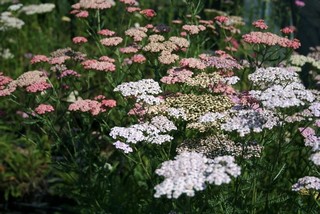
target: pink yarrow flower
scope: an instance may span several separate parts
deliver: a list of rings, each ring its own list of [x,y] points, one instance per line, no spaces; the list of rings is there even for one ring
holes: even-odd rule
[[[26,91],[32,93],[40,92],[44,91],[49,88],[52,88],[51,84],[50,84],[46,82],[39,82],[35,83],[26,87]]]
[[[257,28],[264,30],[268,28],[268,27],[265,23],[263,19],[259,19],[259,20],[253,22],[252,25],[256,27]]]
[[[77,44],[81,43],[85,43],[88,42],[87,38],[80,36],[76,36],[78,37],[75,37],[72,39],[73,43]]]
[[[213,19],[216,21],[221,23],[225,23],[229,21],[229,18],[225,16],[217,16]]]
[[[100,40],[100,43],[105,46],[116,46],[120,44],[123,40],[121,37],[108,37],[110,38],[105,38]]]
[[[132,62],[136,63],[140,63],[141,64],[145,62],[146,60],[146,58],[141,54],[135,54],[135,55],[131,57]]]
[[[86,10],[82,10],[78,12],[78,14],[77,12],[75,16],[78,18],[87,18],[89,16],[89,12]]]
[[[41,62],[48,62],[49,60],[49,58],[47,56],[43,55],[37,55],[33,56],[33,57],[30,62],[32,64],[38,63]]]
[[[81,63],[83,65],[85,69],[89,69],[101,71],[107,71],[105,72],[111,71],[111,72],[116,70],[116,66],[112,63],[105,61],[91,60],[87,60]]]
[[[57,78],[60,79],[64,77],[70,76],[81,77],[81,75],[75,71],[73,70],[65,70],[60,74],[61,75]]]
[[[142,10],[138,7],[128,7],[127,6],[126,11],[130,13],[136,12]]]
[[[155,16],[156,16],[156,12],[152,9],[143,9],[145,10],[141,10],[140,13],[141,14],[147,17],[147,18],[151,18]]]
[[[98,34],[105,36],[111,36],[115,35],[115,32],[108,29],[103,29],[99,31],[98,30]]]
[[[282,33],[287,34],[293,33],[295,31],[295,27],[293,26],[290,26],[286,27],[282,29],[281,30]]]
[[[48,112],[50,112],[54,111],[54,109],[52,105],[42,104],[39,105],[39,106],[35,108],[35,112],[40,115],[42,115]]]

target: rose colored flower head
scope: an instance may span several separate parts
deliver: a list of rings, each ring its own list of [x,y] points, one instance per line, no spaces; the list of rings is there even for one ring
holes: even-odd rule
[[[135,55],[131,57],[132,62],[136,63],[140,63],[141,64],[145,62],[146,60],[146,58],[141,54],[135,54]]]
[[[294,32],[296,30],[294,26],[290,26],[286,27],[282,29],[281,30],[282,33],[286,34],[290,34]]]
[[[105,107],[112,108],[116,106],[116,101],[112,99],[105,99],[101,101],[102,107]]]
[[[295,5],[299,7],[301,7],[305,6],[305,2],[302,0],[295,0]]]
[[[52,105],[42,104],[39,105],[39,106],[35,108],[35,112],[40,115],[42,115],[48,112],[50,112],[54,111],[54,109]]]
[[[136,12],[142,10],[138,7],[128,7],[127,6],[126,11],[130,13]]]
[[[153,29],[155,27],[151,24],[147,24],[146,26],[145,24],[145,28],[149,29]]]
[[[113,63],[115,62],[115,59],[111,58],[107,56],[101,56],[99,59],[99,61],[103,61]]]
[[[105,36],[111,36],[115,35],[115,32],[108,29],[103,29],[99,31],[98,30],[98,34]]]
[[[41,62],[48,62],[49,60],[49,58],[47,56],[43,55],[36,55],[31,59],[30,63],[33,64]]]
[[[107,61],[100,61],[92,59],[93,60],[86,60],[81,63],[84,67],[84,69],[91,70],[91,69],[93,70],[109,72],[109,71],[112,72],[116,70],[116,66],[112,63]]]
[[[213,19],[216,21],[221,23],[225,23],[228,22],[229,18],[225,16],[217,16]]]
[[[38,82],[33,84],[32,84],[26,87],[26,91],[31,93],[42,92],[46,90],[47,89],[52,88],[52,85],[46,82]]]
[[[89,16],[89,12],[86,10],[82,10],[78,12],[78,14],[77,12],[75,16],[78,18],[87,18]]]
[[[256,21],[251,24],[257,28],[264,30],[268,28],[268,27],[265,23],[263,19],[260,19]]]
[[[76,36],[78,37],[75,37],[72,39],[73,43],[77,44],[81,43],[85,43],[88,42],[87,38],[80,36]]]
[[[156,12],[152,9],[143,9],[145,10],[141,10],[140,13],[141,14],[148,18],[152,18],[152,17],[156,16]]]
[[[118,0],[121,2],[128,5],[135,5],[139,3],[135,0]]]

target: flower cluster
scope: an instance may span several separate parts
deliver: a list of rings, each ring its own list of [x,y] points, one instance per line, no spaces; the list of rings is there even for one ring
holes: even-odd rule
[[[310,190],[314,190],[319,191],[320,189],[320,179],[316,177],[312,176],[306,176],[304,177],[299,179],[297,183],[292,186],[292,190],[295,191],[300,191],[305,189]]]
[[[301,44],[300,43],[297,39],[290,40],[287,38],[278,36],[278,35],[268,32],[251,32],[242,36],[244,42],[251,44],[261,44],[269,46],[273,46],[277,45],[281,47],[288,48],[296,49],[300,47]]]
[[[240,156],[247,159],[254,157],[260,157],[263,147],[253,142],[247,143],[237,143],[231,140],[225,135],[217,134],[218,135],[209,136],[204,138],[196,139],[188,139],[183,141],[176,149],[179,154],[183,152],[194,152],[201,153],[210,158],[212,158],[223,155]]]
[[[69,111],[73,111],[90,112],[91,115],[95,116],[99,114],[100,113],[105,112],[108,108],[112,108],[116,106],[116,101],[114,100],[108,100],[104,97],[101,99],[96,100],[84,99],[85,100],[79,99],[70,104],[68,108]]]
[[[114,91],[119,92],[125,97],[132,96],[138,97],[144,95],[154,95],[158,94],[162,92],[158,83],[152,79],[145,79],[135,82],[131,82],[123,83],[117,86],[114,90]],[[144,99],[142,98],[141,98],[142,100]]]
[[[183,152],[175,157],[175,160],[163,162],[160,168],[156,170],[157,174],[165,177],[165,180],[161,183],[155,186],[156,193],[153,196],[157,198],[165,194],[167,198],[177,198],[184,193],[188,196],[194,196],[196,191],[201,191],[205,189],[206,183],[218,185],[231,182],[231,177],[236,177],[240,175],[241,171],[240,167],[234,163],[234,157],[230,156],[222,156],[211,159],[206,157],[202,154],[194,152]]]
[[[39,14],[51,12],[55,7],[55,4],[49,3],[45,3],[41,4],[35,4],[27,5],[22,7],[21,12],[23,12],[27,15]]]
[[[229,112],[234,113],[234,116],[230,116],[232,117],[227,119],[225,123],[221,124],[221,129],[229,132],[233,131],[237,131],[241,137],[245,136],[247,134],[251,133],[251,131],[256,132],[261,132],[264,128],[269,129],[271,129],[276,126],[279,125],[279,118],[271,111],[259,109],[259,110],[248,109],[248,110],[244,109],[242,110],[233,110]]]
[[[117,147],[116,148],[121,149],[126,153],[131,152],[132,148],[127,144],[135,144],[139,142],[145,142],[153,144],[161,144],[170,141],[174,138],[165,133],[172,131],[178,128],[169,120],[164,116],[157,116],[152,118],[150,122],[140,123],[142,124],[136,124],[129,127],[113,127],[111,130],[109,135],[115,140],[120,139],[113,144]]]
[[[54,110],[53,106],[45,104],[40,104],[39,106],[35,108],[35,112],[40,115],[42,115],[48,112],[50,112],[54,111]]]
[[[90,69],[99,71],[112,72],[116,70],[116,66],[111,62],[104,61],[100,61],[92,59],[93,60],[86,60],[81,63],[85,69],[91,70]]]
[[[297,73],[293,71],[286,68],[276,67],[269,67],[265,68],[261,68],[257,69],[254,73],[248,75],[248,79],[255,85],[253,86],[257,86],[261,89],[265,89],[273,85],[278,85],[285,86],[289,83],[296,82],[300,82],[299,77]]]

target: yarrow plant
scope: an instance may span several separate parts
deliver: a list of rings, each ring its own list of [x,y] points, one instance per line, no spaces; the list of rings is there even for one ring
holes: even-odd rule
[[[0,72],[0,99],[5,101],[0,106],[0,131],[10,132],[11,123],[20,124],[11,132],[37,145],[43,154],[47,154],[52,161],[45,166],[53,170],[44,179],[43,186],[53,187],[49,191],[73,202],[69,212],[94,213],[153,213],[155,209],[161,213],[259,213],[270,212],[293,213],[311,213],[317,205],[317,198],[308,200],[302,193],[307,190],[309,195],[315,195],[319,190],[318,168],[320,164],[319,122],[320,110],[320,93],[305,86],[301,80],[299,73],[303,66],[311,66],[316,72],[320,68],[316,52],[311,56],[292,55],[293,51],[300,47],[300,42],[294,38],[294,27],[283,28],[280,33],[270,32],[266,21],[258,18],[245,33],[243,18],[210,9],[201,14],[202,2],[190,0],[179,2],[169,1],[162,4],[173,4],[167,10],[152,8],[153,2],[130,0],[79,0],[73,4],[67,18],[72,17],[70,24],[76,26],[69,38],[68,45],[60,44],[52,45],[48,52],[34,53],[21,57],[27,61],[24,72],[9,76],[10,71],[4,70]],[[27,15],[46,13],[59,6],[46,4],[41,6],[14,5],[0,15],[0,31],[12,28],[22,28],[22,22],[14,19],[19,10]],[[0,174],[13,165],[0,162]],[[171,15],[174,5],[183,11]],[[19,180],[11,175],[3,183]],[[205,13],[207,20],[198,15]],[[37,15],[38,20],[44,15]]]

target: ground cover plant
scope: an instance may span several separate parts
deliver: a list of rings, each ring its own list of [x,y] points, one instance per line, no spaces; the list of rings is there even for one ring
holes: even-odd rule
[[[3,38],[1,45],[0,100],[0,195],[2,210],[27,209],[59,213],[318,213],[320,209],[319,199],[320,183],[319,167],[320,149],[319,133],[320,119],[320,95],[317,85],[319,69],[319,51],[316,47],[308,56],[297,55],[294,51],[302,45],[294,36],[294,28],[290,26],[284,27],[275,32],[270,32],[268,24],[262,18],[246,23],[239,7],[244,2],[238,1],[234,4],[209,1],[208,5],[196,0],[178,1],[94,0],[75,1],[53,1],[46,3],[35,1],[25,5],[8,1],[1,1],[0,33]],[[305,87],[300,78],[302,69],[308,69],[312,74],[309,88]],[[208,9],[207,5],[224,10]]]

